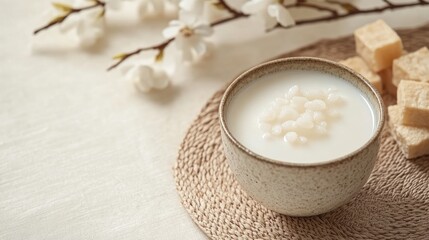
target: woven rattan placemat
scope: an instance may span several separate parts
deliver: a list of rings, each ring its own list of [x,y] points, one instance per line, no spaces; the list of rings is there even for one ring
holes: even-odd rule
[[[224,90],[220,90],[212,97],[188,130],[180,149],[174,172],[177,188],[183,205],[197,225],[212,239],[429,239],[429,157],[412,160],[406,160],[388,131],[384,131],[382,137],[382,145],[377,163],[369,180],[357,197],[341,208],[319,216],[303,218],[290,217],[276,213],[265,208],[245,194],[235,180],[222,152],[218,114],[218,106]],[[338,60],[354,55],[354,45],[352,36],[333,40],[325,40],[282,56],[314,56]],[[399,31],[407,51],[413,51],[423,46],[429,46],[429,25],[416,29]],[[390,96],[384,96],[388,104],[394,101]]]

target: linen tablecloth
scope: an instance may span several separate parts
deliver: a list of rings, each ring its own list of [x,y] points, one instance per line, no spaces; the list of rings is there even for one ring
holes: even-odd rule
[[[204,235],[193,222],[182,207],[175,189],[172,171],[178,148],[188,126],[210,96],[242,71],[256,64],[280,54],[324,38],[332,38],[352,33],[353,29],[378,18],[384,18],[392,27],[415,27],[429,21],[428,7],[414,8],[376,14],[357,16],[334,22],[327,22],[263,34],[262,28],[254,27],[252,20],[241,20],[216,28],[216,33],[211,39],[215,44],[215,50],[209,58],[193,66],[182,66],[173,79],[173,84],[167,91],[145,95],[138,93],[130,82],[124,80],[119,71],[105,72],[112,56],[118,53],[154,43],[162,39],[161,31],[169,20],[136,21],[131,14],[122,15],[115,13],[110,17],[108,35],[100,46],[90,51],[81,51],[74,48],[72,42],[59,35],[54,28],[33,38],[32,30],[42,24],[40,16],[49,6],[49,1],[18,1],[0,0],[0,188],[0,240],[32,239],[205,239]]]

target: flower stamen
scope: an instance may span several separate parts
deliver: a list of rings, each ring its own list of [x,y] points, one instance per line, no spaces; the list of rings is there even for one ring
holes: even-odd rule
[[[192,37],[190,36],[194,35],[194,29],[191,28],[187,26],[183,27],[181,30],[180,28],[180,33],[185,37]]]

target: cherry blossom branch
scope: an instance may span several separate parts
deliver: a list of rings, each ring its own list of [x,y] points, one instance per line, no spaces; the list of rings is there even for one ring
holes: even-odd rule
[[[175,37],[168,39],[161,43],[156,45],[138,49],[134,51],[127,53],[119,54],[113,58],[119,61],[108,67],[107,72],[117,67],[130,57],[137,55],[144,51],[153,50],[159,51],[155,58],[158,60],[162,59],[164,50],[167,46],[175,40]],[[216,6],[224,9],[229,12],[233,16],[219,20],[210,24],[211,28],[239,18],[248,17],[248,15],[238,11],[229,6],[224,0],[219,0]]]
[[[360,14],[366,14],[386,11],[387,10],[392,10],[401,8],[425,5],[429,5],[429,2],[425,0],[419,0],[416,2],[412,3],[394,4],[387,0],[383,0],[387,6],[370,9],[360,9],[350,3],[333,0],[326,0],[327,3],[338,5],[342,7],[347,13],[341,14],[334,9],[308,2],[305,0],[300,0],[293,4],[283,5],[288,8],[311,8],[320,11],[329,12],[330,16],[325,16],[312,19],[302,20],[296,21],[294,25],[284,27],[278,24],[272,29],[267,30],[270,31],[279,28],[287,29],[296,26],[319,22],[326,21],[336,20]],[[117,55],[114,59],[118,60],[115,64],[111,65],[107,70],[111,70],[117,67],[129,58],[138,54],[143,51],[154,50],[158,50],[156,57],[157,60],[162,58],[164,49],[175,40],[175,36],[159,44],[143,48],[140,48],[134,51],[127,53]],[[224,0],[219,0],[216,6],[226,10],[231,14],[231,16],[217,21],[210,24],[211,28],[237,19],[249,17],[250,16],[230,7]]]
[[[225,0],[219,0],[217,6],[220,6],[229,12],[232,16],[230,17],[219,20],[210,24],[211,27],[215,27],[215,26],[223,24],[227,22],[241,18],[247,17],[250,15],[245,14],[240,11],[238,11],[229,6],[229,4],[227,4]]]
[[[333,15],[325,17],[321,17],[312,19],[296,21],[296,24],[291,26],[284,27],[279,24],[276,25],[275,28],[280,28],[287,29],[298,25],[302,25],[319,22],[325,21],[336,20],[349,17],[355,15],[374,13],[403,8],[416,6],[429,5],[429,2],[424,1],[420,0],[420,1],[413,3],[393,4],[382,7],[375,8],[371,9],[361,9],[353,10],[344,14],[340,15]],[[326,1],[329,2],[335,2],[333,1]]]
[[[120,54],[114,57],[114,59],[118,59],[118,62],[117,62],[109,67],[107,70],[109,71],[115,68],[129,58],[142,52],[143,51],[154,50],[158,50],[159,52],[157,56],[157,58],[161,58],[164,50],[170,43],[174,41],[174,38],[170,38],[159,44],[153,46],[142,48],[137,49],[134,51],[127,53]]]
[[[65,15],[60,15],[51,20],[50,22],[43,26],[35,30],[33,33],[35,35],[42,31],[47,29],[55,25],[61,24],[63,22],[70,16],[74,14],[79,13],[83,11],[89,10],[100,7],[102,8],[102,12],[101,12],[100,16],[103,16],[105,12],[105,2],[98,0],[93,0],[91,1],[95,4],[80,8],[74,8],[68,5],[60,3],[53,3],[53,6],[57,9],[65,13],[63,14]]]

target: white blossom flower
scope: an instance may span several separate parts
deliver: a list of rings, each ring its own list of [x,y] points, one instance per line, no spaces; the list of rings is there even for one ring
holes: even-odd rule
[[[134,82],[135,87],[141,92],[145,93],[149,92],[154,89],[159,89],[157,90],[165,89],[169,84],[169,78],[164,70],[160,69],[161,68],[156,69],[151,66],[143,64],[135,64],[127,69],[125,77],[130,80]]]
[[[185,14],[181,13],[178,20],[173,20],[170,22],[168,27],[164,29],[163,34],[165,38],[171,38],[175,37],[175,43],[176,47],[180,53],[183,60],[187,62],[192,62],[195,58],[200,57],[206,53],[208,49],[207,43],[204,38],[210,36],[213,32],[212,28],[207,24],[202,23],[198,23],[195,18],[190,17]]]
[[[281,4],[279,0],[250,0],[243,5],[242,8],[243,13],[253,15],[264,20],[266,29],[270,29],[274,27],[278,23],[285,27],[290,26],[295,24],[295,21],[291,15],[288,9]]]
[[[69,16],[60,26],[60,31],[64,33],[69,32],[73,32],[79,43],[82,48],[88,48],[94,46],[104,36],[105,30],[105,23],[104,19],[101,15],[103,9],[99,8],[93,8],[95,9],[86,10]],[[73,8],[79,8],[87,6],[90,6],[89,2],[84,0],[78,0],[73,3]]]
[[[100,10],[96,11],[89,11],[70,16],[68,19],[61,24],[60,29],[63,32],[69,32],[73,31],[78,40],[81,47],[86,48],[94,46],[104,35],[105,29],[105,23],[103,18],[99,18]]]

